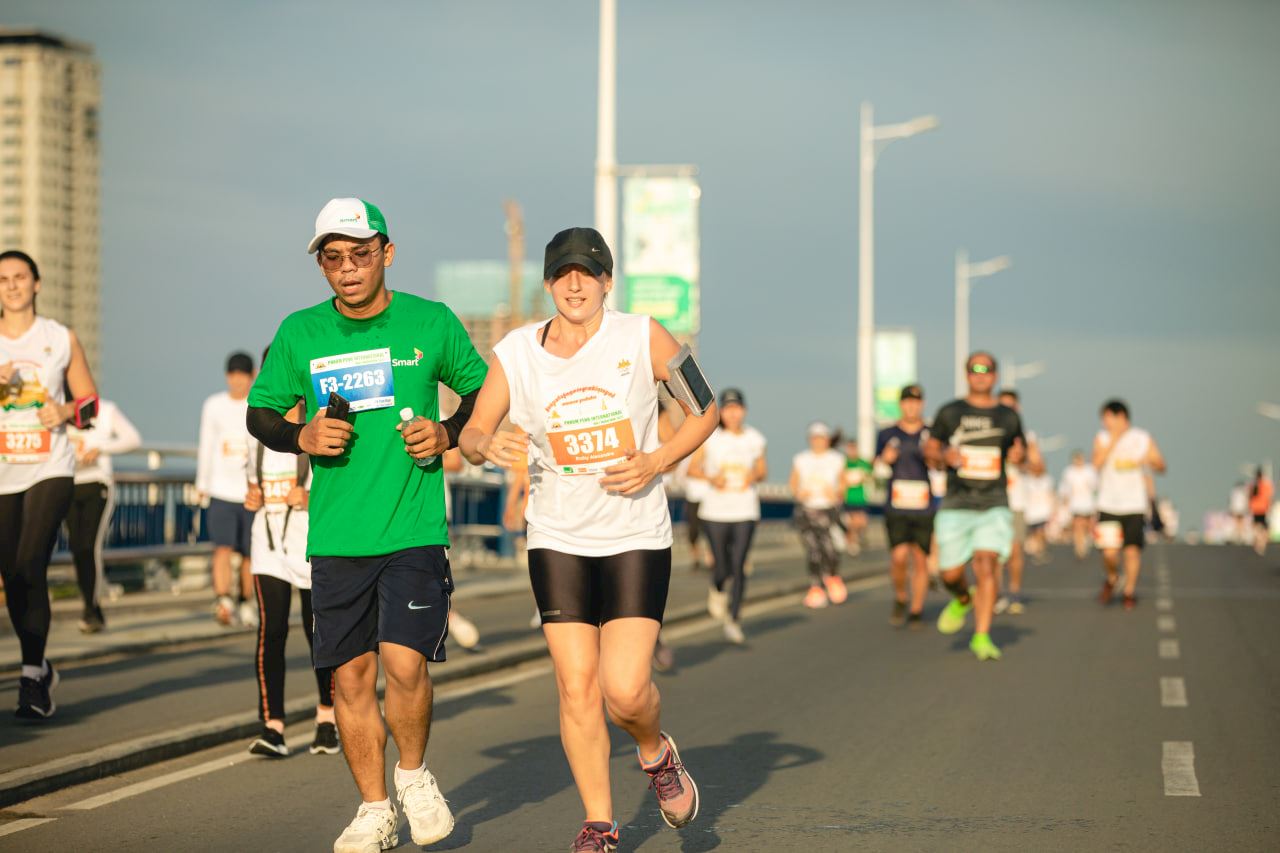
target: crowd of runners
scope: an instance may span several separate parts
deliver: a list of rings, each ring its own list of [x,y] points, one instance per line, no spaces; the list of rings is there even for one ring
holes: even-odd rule
[[[590,227],[562,230],[546,244],[543,277],[556,314],[508,333],[486,366],[450,308],[387,286],[396,250],[381,210],[360,198],[338,198],[323,206],[308,245],[329,297],[285,317],[260,361],[241,351],[226,360],[226,391],[210,396],[201,412],[196,486],[213,550],[214,619],[257,628],[256,701],[262,728],[249,750],[268,757],[285,756],[285,649],[293,600],[298,598],[317,691],[312,754],[343,753],[361,802],[334,844],[335,853],[389,849],[398,844],[401,812],[415,844],[430,844],[450,835],[454,817],[426,761],[432,711],[431,664],[445,660],[447,639],[475,644],[475,628],[452,611],[447,470],[486,464],[508,472],[503,526],[524,538],[535,614],[555,667],[561,742],[584,808],[571,851],[612,851],[620,841],[611,798],[609,721],[635,741],[638,782],[651,788],[664,821],[677,830],[698,817],[700,792],[680,753],[651,672],[670,658],[659,638],[672,571],[673,528],[664,479],[682,496],[692,563],[708,571],[707,609],[730,643],[744,644],[743,608],[767,467],[765,436],[748,422],[747,391],[734,386],[713,392],[693,353],[653,319],[608,308],[614,263],[609,245]],[[980,350],[965,363],[967,394],[926,414],[925,388],[910,383],[899,394],[900,417],[863,449],[825,421],[808,424],[787,476],[810,583],[802,604],[815,610],[847,601],[841,554],[860,552],[881,515],[889,553],[892,626],[920,630],[931,589],[945,596],[936,630],[953,635],[973,623],[969,647],[979,661],[1001,658],[990,629],[997,614],[1023,614],[1026,564],[1044,560],[1048,541],[1069,537],[1078,559],[1100,552],[1100,601],[1134,609],[1148,527],[1160,524],[1152,477],[1166,468],[1155,438],[1132,423],[1125,401],[1104,402],[1092,448],[1077,451],[1055,484],[1014,391],[1000,388],[997,358]],[[103,630],[101,540],[112,503],[110,455],[138,447],[139,435],[118,408],[100,399],[75,333],[35,312],[40,277],[35,260],[18,251],[0,254],[0,559],[8,609],[23,650],[17,715],[37,720],[52,716],[58,675],[44,653],[49,627],[47,562],[65,519],[84,600],[82,631]],[[388,731],[398,753],[389,791],[384,756]],[[460,400],[447,418],[440,413],[442,384]],[[385,677],[385,702],[378,703],[379,669]]]

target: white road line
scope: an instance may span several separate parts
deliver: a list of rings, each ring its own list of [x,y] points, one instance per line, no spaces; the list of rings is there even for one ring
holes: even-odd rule
[[[1159,631],[1169,633],[1176,631],[1176,619],[1171,615],[1162,615],[1157,617],[1157,626]]]
[[[1159,640],[1158,647],[1158,654],[1161,659],[1174,660],[1180,658],[1180,644],[1178,639],[1173,638]]]
[[[1160,685],[1161,703],[1163,707],[1170,707],[1183,708],[1188,707],[1185,682],[1182,677],[1160,677]]]
[[[1192,742],[1166,741],[1163,744],[1162,769],[1164,781],[1164,791],[1166,796],[1185,796],[1200,797],[1201,793],[1194,767],[1194,748]]]
[[[1173,600],[1169,597],[1162,596],[1157,598],[1155,605],[1157,610],[1166,612],[1173,609]]]
[[[51,822],[56,819],[52,818],[32,818],[28,819],[21,819],[0,825],[0,837],[15,833]]]

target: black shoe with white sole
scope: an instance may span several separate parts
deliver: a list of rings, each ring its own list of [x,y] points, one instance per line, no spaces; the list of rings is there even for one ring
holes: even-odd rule
[[[262,733],[250,744],[249,753],[271,757],[286,757],[290,754],[283,735],[272,728],[264,726]]]
[[[36,679],[21,676],[19,686],[19,699],[15,714],[19,719],[42,720],[51,717],[56,709],[56,705],[52,697],[52,693],[59,683],[60,677],[51,662],[46,660],[45,665],[49,668],[43,677]]]
[[[325,722],[317,724],[314,738],[309,750],[311,754],[336,754],[340,752],[341,748],[337,730],[335,724]]]

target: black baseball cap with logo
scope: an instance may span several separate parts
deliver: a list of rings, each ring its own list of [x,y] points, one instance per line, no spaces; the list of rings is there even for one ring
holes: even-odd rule
[[[913,384],[902,387],[900,394],[900,401],[909,399],[924,400],[924,395],[921,386],[917,384]]]
[[[556,234],[546,246],[544,262],[544,280],[553,280],[561,269],[568,265],[577,264],[583,266],[596,276],[603,274],[612,276],[614,263],[611,252],[603,237],[595,229],[587,227],[576,227],[563,230]]]
[[[719,402],[719,407],[723,408],[729,405],[739,405],[745,407],[745,398],[743,394],[739,389],[733,388],[726,388],[721,391]]]

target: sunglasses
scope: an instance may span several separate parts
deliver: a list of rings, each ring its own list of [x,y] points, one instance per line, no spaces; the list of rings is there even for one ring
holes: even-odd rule
[[[336,271],[342,268],[345,258],[349,257],[356,268],[367,268],[372,265],[374,257],[383,247],[360,246],[347,254],[336,250],[325,250],[320,253],[320,264],[327,271]]]
[[[974,363],[968,368],[968,372],[972,374],[984,375],[989,374],[994,372],[994,367],[989,365],[978,363]]]

